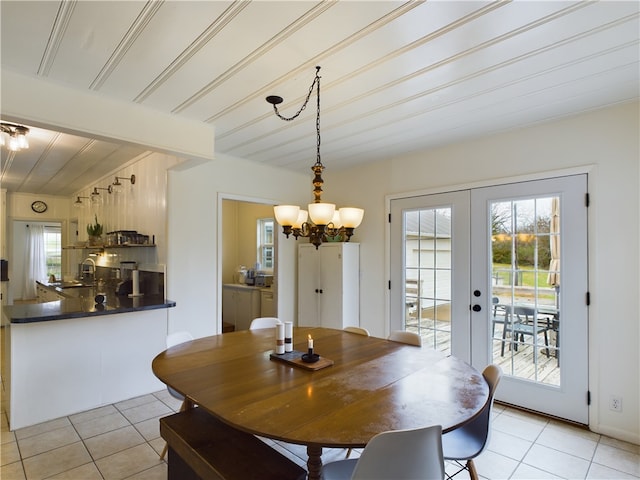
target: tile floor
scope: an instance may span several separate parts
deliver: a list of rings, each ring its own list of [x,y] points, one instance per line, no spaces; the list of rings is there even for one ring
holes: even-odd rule
[[[158,457],[165,443],[159,435],[158,419],[179,409],[179,403],[163,391],[10,432],[8,429],[6,415],[2,410],[0,462],[2,480],[64,479],[79,480],[107,479],[163,480],[167,478],[167,464]],[[475,462],[481,478],[492,479],[640,479],[640,446],[622,442],[547,418],[495,405],[491,445]],[[305,466],[305,447],[267,441],[300,465]],[[325,462],[344,458],[345,449],[330,449],[322,456]],[[469,478],[464,471],[458,478]]]

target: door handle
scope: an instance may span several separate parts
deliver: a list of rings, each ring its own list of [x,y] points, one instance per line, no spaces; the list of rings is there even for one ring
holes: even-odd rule
[[[472,310],[475,312],[478,312],[482,310],[482,308],[479,304],[475,304],[472,306]]]

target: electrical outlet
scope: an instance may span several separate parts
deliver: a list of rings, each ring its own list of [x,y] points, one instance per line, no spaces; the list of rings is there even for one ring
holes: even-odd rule
[[[618,412],[622,412],[622,398],[618,396],[612,395],[610,397],[610,410]]]

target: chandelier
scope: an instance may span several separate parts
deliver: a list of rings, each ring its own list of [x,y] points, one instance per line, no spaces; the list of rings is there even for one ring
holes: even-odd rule
[[[15,152],[29,148],[27,136],[29,129],[23,126],[9,123],[2,122],[0,125],[0,146],[6,145],[9,150]]]
[[[320,128],[320,66],[316,66],[316,74],[302,107],[291,117],[284,117],[278,111],[277,105],[283,102],[283,98],[278,96],[267,96],[266,101],[273,105],[275,114],[282,120],[291,121],[298,117],[306,107],[313,92],[314,86],[316,87],[317,106],[316,125],[316,162],[311,168],[314,174],[313,183],[314,203],[308,204],[308,211],[294,205],[281,205],[273,207],[276,221],[283,227],[283,232],[288,239],[292,233],[295,238],[302,237],[306,238],[318,248],[324,241],[348,241],[362,221],[364,210],[359,208],[347,207],[336,209],[335,204],[322,202],[322,186],[324,182],[321,175],[324,167],[321,161],[320,148],[321,143]]]

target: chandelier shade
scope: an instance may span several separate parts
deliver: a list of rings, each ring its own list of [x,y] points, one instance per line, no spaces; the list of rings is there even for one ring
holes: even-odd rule
[[[296,228],[301,229],[304,224],[307,223],[308,217],[309,216],[308,211],[300,209],[299,212],[297,220],[292,224],[293,228]]]
[[[329,225],[332,221],[335,211],[335,204],[327,203],[313,203],[308,205],[308,209],[309,217],[315,225]]]
[[[292,226],[297,221],[299,214],[300,210],[300,206],[290,205],[280,205],[274,207],[274,212],[277,222],[281,225],[287,225]]]
[[[360,208],[348,207],[344,207],[339,209],[339,218],[342,226],[346,228],[357,228],[361,224],[364,214],[364,210]]]
[[[279,112],[277,106],[283,102],[283,98],[278,96],[266,96],[266,101],[272,105],[277,117],[286,121],[291,121],[298,117],[306,107],[313,92],[314,86],[316,87],[317,106],[316,123],[316,163],[310,168],[314,172],[313,185],[314,202],[308,205],[308,212],[295,205],[281,205],[273,207],[276,220],[283,228],[283,232],[287,238],[292,234],[296,237],[306,237],[315,245],[316,249],[325,241],[348,241],[362,221],[364,213],[363,209],[351,207],[345,207],[337,209],[335,204],[323,202],[321,198],[323,185],[322,172],[325,168],[321,162],[320,149],[321,142],[320,129],[320,79],[319,72],[321,67],[317,66],[314,81],[301,108],[291,117],[284,117]]]

